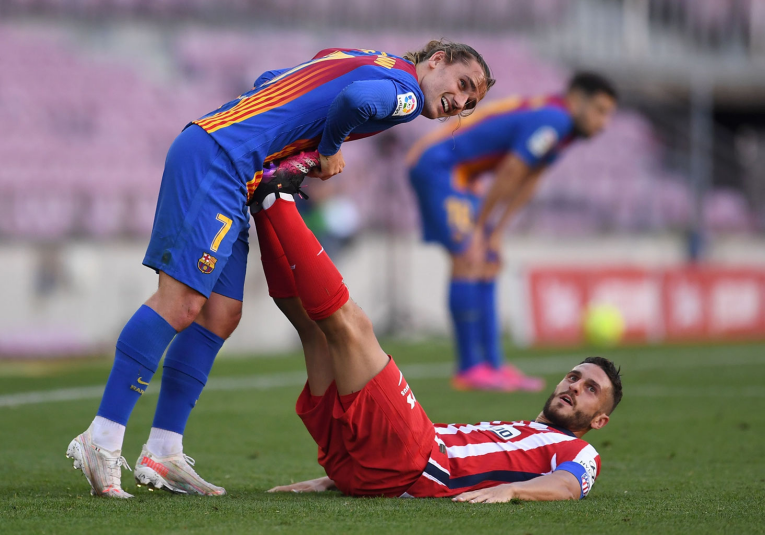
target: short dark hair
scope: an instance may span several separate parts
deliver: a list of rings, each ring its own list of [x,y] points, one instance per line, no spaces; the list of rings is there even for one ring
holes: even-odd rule
[[[569,82],[568,91],[580,91],[589,97],[594,96],[598,94],[603,93],[618,101],[618,93],[614,85],[610,80],[599,74],[594,72],[582,71],[575,74]]]
[[[588,357],[579,364],[593,364],[598,366],[605,372],[612,384],[612,391],[613,403],[611,408],[608,412],[609,415],[620,402],[623,395],[621,377],[620,373],[621,369],[616,367],[612,361],[603,357],[596,356],[594,357]]]

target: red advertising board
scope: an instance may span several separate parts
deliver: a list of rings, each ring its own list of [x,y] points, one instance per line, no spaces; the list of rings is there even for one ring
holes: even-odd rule
[[[765,272],[748,269],[718,269],[707,272],[707,311],[708,333],[712,338],[752,338],[765,335]]]
[[[620,309],[625,325],[625,341],[636,343],[661,340],[684,341],[747,338],[765,338],[765,269],[710,266],[684,266],[667,269],[650,269],[630,267],[588,268],[534,268],[527,272],[527,283],[529,288],[532,342],[539,345],[574,345],[583,342],[583,320],[588,305],[607,304]]]
[[[709,329],[707,300],[708,290],[707,285],[709,278],[705,276],[704,270],[691,267],[664,270],[662,280],[662,305],[664,334],[666,339],[680,341],[689,341],[706,338]]]

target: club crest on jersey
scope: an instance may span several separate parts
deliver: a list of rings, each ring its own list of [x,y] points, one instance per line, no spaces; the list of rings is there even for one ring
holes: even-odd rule
[[[202,273],[206,274],[210,274],[214,270],[217,259],[208,253],[203,253],[202,257],[198,261],[197,267]]]
[[[591,487],[590,477],[589,473],[585,472],[581,477],[581,485],[582,495],[586,497],[589,492]]]
[[[392,116],[405,116],[411,114],[416,109],[417,105],[417,101],[415,95],[411,92],[406,93],[397,95],[397,106]]]

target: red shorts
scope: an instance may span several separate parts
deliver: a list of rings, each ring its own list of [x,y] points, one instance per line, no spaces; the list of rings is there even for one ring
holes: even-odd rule
[[[397,497],[404,493],[422,474],[430,456],[435,434],[433,425],[416,399],[392,357],[385,368],[364,386],[345,411],[333,382],[322,397],[311,396],[307,383],[297,402],[296,411],[319,448],[318,459],[328,475],[343,493],[356,496],[380,496]]]

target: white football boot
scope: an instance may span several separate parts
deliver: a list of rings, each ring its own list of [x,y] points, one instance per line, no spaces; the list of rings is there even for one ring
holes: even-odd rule
[[[226,489],[208,483],[199,476],[192,467],[195,463],[194,459],[181,452],[163,457],[156,456],[149,451],[145,444],[136,463],[136,468],[134,472],[135,479],[138,486],[145,485],[151,490],[156,489],[164,489],[173,493],[212,496],[221,496],[226,494]]]
[[[134,497],[121,488],[121,467],[131,470],[120,450],[114,451],[104,450],[93,443],[90,426],[85,432],[71,441],[67,449],[66,457],[74,460],[73,468],[82,470],[91,487],[91,495],[125,499]]]

